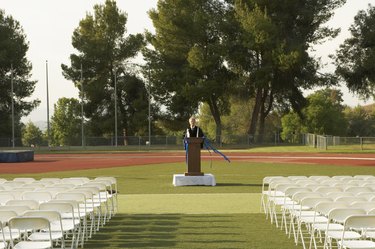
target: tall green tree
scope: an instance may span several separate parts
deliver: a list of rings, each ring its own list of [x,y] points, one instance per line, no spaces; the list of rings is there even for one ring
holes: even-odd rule
[[[188,116],[197,113],[200,103],[207,103],[215,123],[216,128],[215,135],[215,141],[220,142],[222,126],[221,116],[228,111],[228,94],[230,90],[230,82],[231,76],[225,65],[225,48],[222,43],[222,27],[225,14],[225,2],[218,0],[167,0],[158,2],[157,8],[148,12],[153,22],[156,34],[154,35],[149,34],[148,39],[153,48],[145,52],[145,57],[153,71],[153,87],[155,96],[166,108],[165,119],[175,123],[169,126],[180,130],[187,124]]]
[[[336,63],[336,73],[345,81],[348,88],[353,92],[357,93],[365,98],[375,97],[375,19],[375,6],[369,5],[367,10],[360,10],[354,19],[354,23],[350,26],[351,37],[345,40],[343,44],[342,43],[335,57]]]
[[[331,89],[327,88],[322,90],[319,90],[312,94],[307,97],[308,101],[308,105],[304,110],[304,114],[306,117],[304,124],[307,128],[307,132],[323,135],[330,135],[339,136],[346,135],[347,124],[344,113],[344,109],[342,95],[341,91],[336,89]]]
[[[67,98],[59,98],[57,102],[54,106],[54,113],[51,119],[51,144],[56,146],[67,145],[79,145],[81,140],[81,126],[82,122],[81,113],[81,106],[78,100],[73,98]]]
[[[33,123],[31,122],[29,122],[23,127],[22,132],[22,144],[25,146],[38,146],[42,145],[43,141],[43,134],[41,130]]]
[[[21,137],[21,117],[26,116],[35,108],[39,105],[40,101],[38,99],[32,100],[28,99],[34,91],[36,82],[31,80],[30,81],[32,65],[27,59],[26,54],[29,48],[29,46],[25,35],[20,23],[15,20],[11,16],[7,16],[3,10],[0,10],[0,94],[0,137],[11,137],[12,131],[12,117],[11,106],[12,101],[11,82],[13,77],[13,88],[15,137]]]
[[[327,38],[335,37],[339,31],[323,26],[333,14],[333,10],[345,3],[345,0],[334,0],[322,1],[318,0],[298,1],[290,1],[236,0],[234,8],[235,14],[239,23],[239,27],[236,32],[231,31],[234,36],[229,36],[230,51],[228,59],[233,68],[237,69],[245,79],[242,85],[242,91],[247,92],[255,99],[255,103],[248,129],[248,134],[257,134],[257,126],[261,135],[265,120],[276,102],[287,102],[299,115],[306,102],[302,94],[303,89],[310,88],[317,85],[331,83],[317,73],[319,66],[319,61],[310,55],[309,51],[313,45]]]
[[[140,106],[129,108],[129,104],[145,101],[144,97],[147,93],[145,89],[145,83],[138,79],[136,84],[134,84],[134,70],[129,70],[134,66],[126,62],[135,57],[144,45],[144,40],[142,34],[130,35],[126,35],[126,30],[127,14],[117,8],[116,1],[110,0],[106,0],[103,5],[98,4],[94,6],[94,14],[88,13],[85,18],[80,21],[79,27],[74,30],[72,38],[72,45],[79,53],[70,55],[71,66],[62,65],[63,74],[67,79],[72,81],[79,90],[84,100],[84,110],[85,116],[91,125],[89,127],[93,135],[114,134],[115,125],[115,94],[117,99],[118,133],[120,134],[133,135],[135,130],[144,128],[139,126],[145,123],[139,123],[132,129],[129,127],[134,126],[139,117],[131,116],[129,110],[138,108]],[[126,90],[135,88],[143,94],[132,94]],[[130,82],[124,81],[130,78]],[[115,84],[118,90],[115,92]],[[127,106],[122,105],[127,102]],[[147,116],[142,117],[147,120]]]
[[[365,136],[370,137],[375,135],[375,112],[373,111],[366,110],[363,106],[358,106],[353,108],[347,107],[344,111],[345,117],[347,121],[348,125],[347,134],[349,136],[359,136],[363,137]]]

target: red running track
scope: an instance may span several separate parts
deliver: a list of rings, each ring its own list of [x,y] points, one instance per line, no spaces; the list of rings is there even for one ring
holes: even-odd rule
[[[58,171],[66,171],[88,169],[107,168],[116,167],[133,166],[149,164],[171,163],[178,162],[184,163],[185,159],[185,154],[182,150],[181,152],[158,152],[136,153],[105,153],[99,154],[35,154],[33,162],[11,163],[0,163],[0,173],[38,173]],[[284,163],[301,163],[323,165],[337,165],[360,166],[375,166],[375,155],[371,154],[343,154],[309,153],[248,153],[232,152],[230,153],[225,153],[232,161],[245,162]],[[204,152],[202,155],[202,160],[224,160],[220,155],[214,154],[210,155]]]

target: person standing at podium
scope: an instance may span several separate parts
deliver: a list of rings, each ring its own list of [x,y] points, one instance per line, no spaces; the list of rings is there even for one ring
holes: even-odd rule
[[[189,124],[190,124],[189,128],[187,128],[185,135],[186,138],[193,137],[204,137],[204,134],[202,130],[199,126],[196,125],[196,121],[195,117],[191,117],[189,120]],[[201,145],[201,148],[203,148],[203,142]]]

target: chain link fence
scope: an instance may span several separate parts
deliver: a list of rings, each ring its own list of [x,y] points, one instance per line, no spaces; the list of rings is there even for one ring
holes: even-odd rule
[[[318,135],[309,133],[304,135],[305,139],[305,145],[324,150],[375,150],[375,137],[345,137],[325,135]]]
[[[279,133],[276,133],[265,136],[253,135],[245,135],[241,136],[237,135],[223,135],[220,139],[220,144],[215,142],[215,140],[209,138],[210,143],[215,147],[222,148],[246,148],[255,146],[266,145],[274,146],[281,145],[296,144],[300,145],[303,144],[302,136],[296,139],[290,140],[286,142],[282,140]],[[151,136],[151,141],[148,136],[129,136],[125,137],[121,136],[117,136],[117,147],[125,147],[131,149],[139,149],[139,150],[151,148],[171,149],[183,147],[183,136],[161,136]],[[116,147],[116,139],[113,135],[108,137],[86,137],[83,142],[79,139],[72,141],[70,145],[50,146],[56,149],[72,149],[75,147],[79,148],[86,147],[93,147],[96,149],[100,147],[107,148]],[[7,148],[12,147],[12,142],[11,138],[0,138],[0,148]],[[23,147],[22,143],[20,138],[16,138],[16,147]],[[34,147],[48,147],[48,142],[44,142],[41,144],[34,145]]]

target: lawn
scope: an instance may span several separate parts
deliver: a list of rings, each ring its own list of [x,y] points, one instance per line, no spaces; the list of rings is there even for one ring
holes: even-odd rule
[[[279,249],[302,248],[294,245],[292,239],[288,239],[284,232],[278,229],[259,211],[261,186],[263,177],[273,175],[338,175],[375,174],[375,167],[292,164],[236,162],[227,163],[223,161],[203,161],[201,171],[214,174],[218,185],[214,187],[195,186],[187,187],[173,187],[172,182],[172,174],[185,172],[185,165],[174,163],[76,171],[66,172],[58,172],[39,174],[15,175],[1,175],[5,178],[22,177],[59,177],[82,176],[93,177],[106,175],[117,177],[119,186],[119,213],[85,244],[85,248],[105,248],[109,249],[126,248],[220,248]]]

